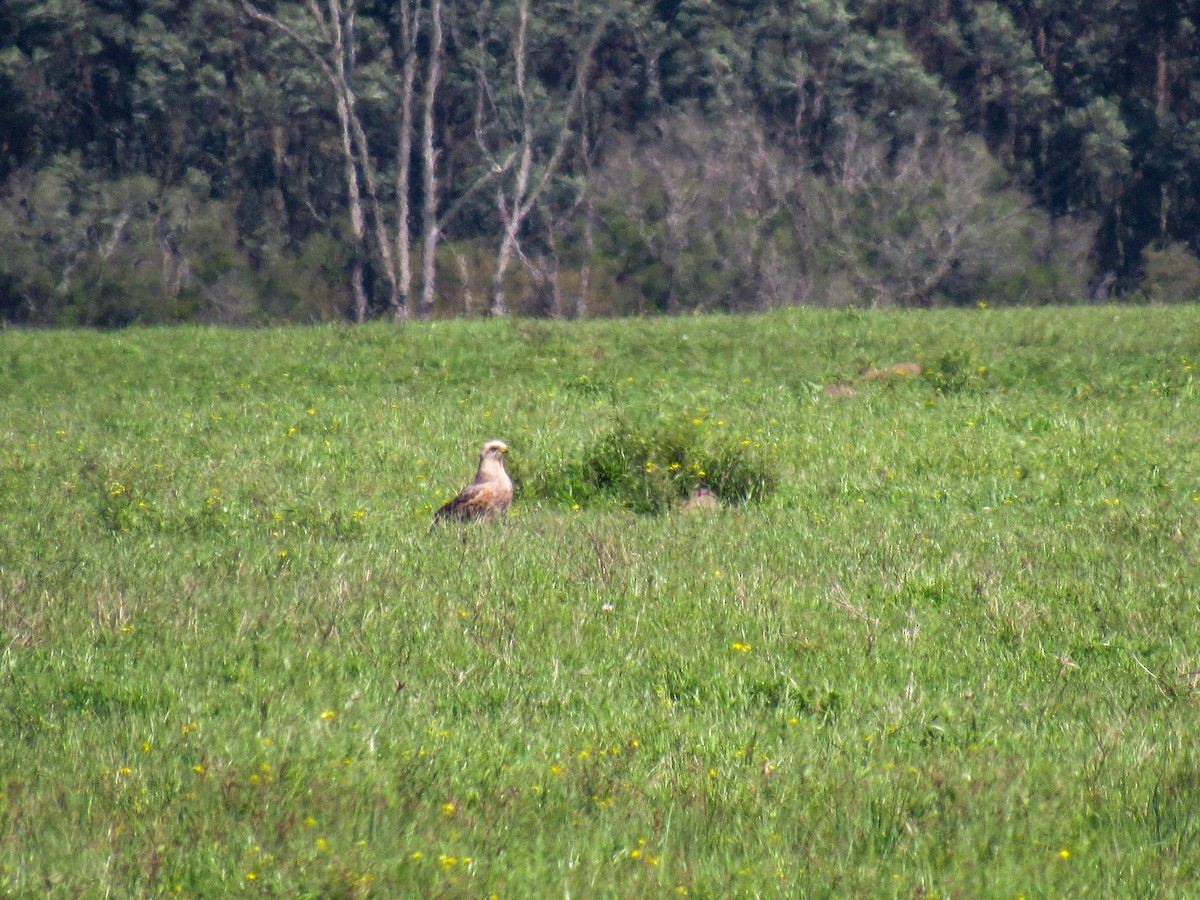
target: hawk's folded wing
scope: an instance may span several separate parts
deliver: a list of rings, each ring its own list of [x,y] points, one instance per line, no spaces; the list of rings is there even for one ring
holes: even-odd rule
[[[491,517],[502,511],[508,505],[501,497],[496,485],[489,483],[469,484],[453,499],[442,506],[435,515],[436,519],[455,518],[469,520]]]

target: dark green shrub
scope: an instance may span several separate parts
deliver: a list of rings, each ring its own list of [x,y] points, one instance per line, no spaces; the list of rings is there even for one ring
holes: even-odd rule
[[[943,353],[933,361],[925,365],[924,378],[941,394],[959,393],[979,387],[986,381],[987,367],[982,365],[968,349],[955,349]]]
[[[663,513],[700,486],[710,488],[724,504],[761,500],[776,488],[776,475],[760,446],[716,432],[702,420],[680,417],[661,420],[650,425],[620,424],[585,450],[580,460],[570,462],[535,485],[534,493],[559,502],[581,505],[600,499],[614,501],[642,513]]]

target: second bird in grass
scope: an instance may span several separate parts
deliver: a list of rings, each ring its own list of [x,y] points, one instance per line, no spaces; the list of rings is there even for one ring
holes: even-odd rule
[[[488,521],[506,513],[510,506],[513,496],[513,484],[504,466],[504,456],[509,450],[503,441],[493,440],[484,444],[481,450],[479,466],[473,482],[462,489],[457,496],[442,506],[435,514],[434,525],[447,520],[472,521],[481,520]]]

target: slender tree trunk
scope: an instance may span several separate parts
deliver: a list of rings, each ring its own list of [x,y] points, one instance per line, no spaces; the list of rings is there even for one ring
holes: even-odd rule
[[[422,150],[424,198],[423,214],[422,289],[419,311],[421,318],[428,318],[432,312],[436,286],[436,254],[439,236],[437,182],[437,153],[434,140],[436,95],[440,79],[443,38],[442,7],[441,0],[430,0],[431,42],[425,88],[422,136],[424,141]]]
[[[368,249],[366,239],[366,224],[358,164],[363,163],[364,176],[370,175],[370,159],[365,139],[354,111],[354,98],[346,77],[346,52],[353,61],[353,47],[344,40],[342,0],[328,0],[328,20],[314,0],[309,0],[308,11],[334,49],[331,59],[286,23],[258,9],[248,0],[243,0],[243,7],[251,18],[275,28],[297,43],[321,68],[332,88],[341,135],[344,169],[347,185],[347,202],[353,240],[350,281],[353,300],[352,316],[355,322],[365,322],[368,307],[364,271]],[[355,0],[350,0],[346,21],[352,28]],[[373,182],[368,180],[369,193],[374,197]],[[356,130],[362,138],[356,148]]]
[[[1161,117],[1167,110],[1167,94],[1168,78],[1167,49],[1168,43],[1165,25],[1160,25],[1157,32],[1156,69],[1156,74],[1154,95],[1157,114]]]
[[[590,264],[594,249],[594,206],[591,187],[590,149],[586,123],[581,130],[581,151],[585,165],[584,230],[583,234],[584,246],[583,258],[580,267],[578,291],[572,315],[576,319],[586,318],[588,308],[587,300],[590,275]]]
[[[399,262],[399,284],[392,308],[393,319],[403,321],[408,318],[412,279],[409,182],[412,147],[413,116],[412,107],[416,67],[416,43],[420,27],[420,9],[418,0],[401,0],[401,25],[402,79],[396,184],[397,208],[396,255]]]
[[[1164,118],[1168,109],[1168,92],[1167,37],[1165,24],[1158,27],[1157,44],[1155,94],[1156,112],[1160,123]],[[1159,240],[1165,243],[1168,235],[1169,197],[1167,183],[1160,183]]]
[[[354,57],[353,29],[356,0],[348,0],[343,14],[340,0],[328,0],[334,38],[334,69],[340,89],[350,113],[349,119],[356,152],[368,198],[382,270],[390,289],[388,304],[393,309],[398,306],[399,281],[390,232],[378,195],[373,155],[370,150],[368,139],[356,109],[357,100],[351,82]]]
[[[539,260],[539,265],[530,268],[534,272],[542,314],[551,319],[563,319],[563,308],[560,278],[560,260],[558,252],[558,239],[559,225],[550,225],[547,230],[546,241],[548,249],[548,259]]]
[[[504,230],[491,283],[488,313],[493,316],[503,316],[508,312],[503,284],[516,240],[522,221],[520,210],[527,189],[532,161],[532,128],[529,104],[525,83],[526,65],[526,41],[529,11],[529,0],[521,0],[518,11],[518,34],[514,52],[515,72],[515,82],[522,124],[522,150],[512,197],[511,204],[506,203],[503,187],[498,189],[497,200],[504,226]]]
[[[365,321],[368,305],[364,279],[364,258],[366,249],[365,226],[358,172],[353,151],[349,120],[349,111],[344,97],[338,92],[336,96],[337,113],[341,128],[344,164],[348,193],[348,204],[354,245],[351,264],[351,288],[354,303],[353,316],[355,322],[360,324]]]
[[[507,311],[504,283],[522,225],[559,168],[573,137],[571,126],[586,95],[587,75],[599,41],[612,15],[611,7],[596,20],[586,45],[580,50],[571,94],[563,113],[562,125],[554,146],[535,185],[530,187],[534,146],[531,106],[525,83],[527,50],[526,45],[530,0],[521,0],[518,12],[518,35],[514,51],[515,83],[522,125],[520,160],[512,189],[511,199],[506,199],[503,187],[498,190],[497,201],[504,229],[491,284],[489,315],[504,316]]]
[[[474,302],[469,265],[465,255],[459,249],[453,248],[453,254],[460,279],[462,294],[462,311],[464,316],[472,316]]]
[[[498,203],[504,223],[504,231],[499,249],[491,283],[488,313],[492,316],[503,316],[507,314],[507,303],[504,288],[504,282],[517,240],[517,235],[523,220],[520,210],[521,201],[527,189],[532,160],[532,143],[526,143],[523,148],[515,182],[511,206],[506,204],[502,188],[498,193]]]

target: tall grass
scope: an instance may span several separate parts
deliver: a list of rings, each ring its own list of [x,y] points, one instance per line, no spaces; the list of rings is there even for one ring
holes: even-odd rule
[[[90,333],[0,332],[0,893],[15,895],[538,896],[1190,896],[1200,876],[1198,557],[1200,444],[1194,362],[1200,355],[1200,315],[1195,307],[898,313],[786,311],[767,316],[552,324],[515,321],[248,332],[193,329]],[[662,423],[686,423],[684,449],[749,448],[772,490],[696,516],[619,491],[563,491],[614,434],[641,435],[632,457],[666,447]],[[432,511],[471,475],[479,443],[504,438],[521,490],[506,523],[427,532]],[[900,361],[921,361],[926,376],[869,383],[858,372]],[[822,385],[853,384],[857,396],[826,400]]]

